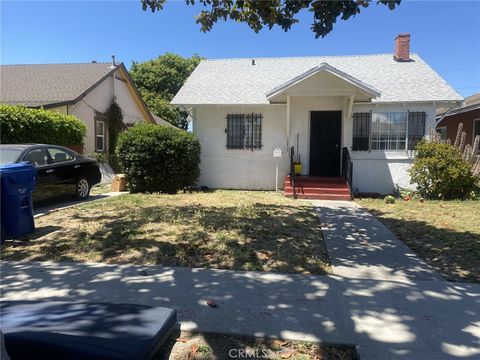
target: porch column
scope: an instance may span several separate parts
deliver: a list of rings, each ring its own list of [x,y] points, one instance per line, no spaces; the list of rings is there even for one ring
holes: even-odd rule
[[[290,134],[290,123],[291,111],[290,107],[291,101],[290,95],[287,95],[286,106],[286,127],[287,141],[288,141]]]

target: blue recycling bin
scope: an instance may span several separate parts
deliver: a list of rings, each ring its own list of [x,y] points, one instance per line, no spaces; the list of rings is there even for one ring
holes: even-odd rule
[[[13,164],[0,165],[1,224],[2,238],[15,238],[33,232],[35,229],[34,224],[32,198],[32,193],[36,187],[36,168],[30,164],[26,163],[17,163]]]

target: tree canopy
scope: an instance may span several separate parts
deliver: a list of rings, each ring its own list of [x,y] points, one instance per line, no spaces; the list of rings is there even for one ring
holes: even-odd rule
[[[197,15],[196,22],[201,25],[201,31],[206,32],[210,31],[218,20],[231,20],[245,23],[257,33],[266,25],[269,29],[279,25],[284,31],[290,30],[292,26],[298,22],[296,15],[306,8],[313,14],[313,21],[311,28],[316,38],[325,36],[331,32],[338,18],[345,20],[360,13],[362,9],[368,7],[372,0],[348,0],[342,1],[322,0],[205,0],[184,0],[187,5],[201,4],[204,9]],[[141,0],[143,10],[149,9],[153,12],[162,10],[167,0]],[[402,0],[377,0],[376,3],[388,6],[389,10],[394,10]]]
[[[188,77],[201,60],[201,56],[195,55],[190,58],[186,58],[172,53],[167,53],[154,59],[141,63],[133,62],[130,71],[131,76],[144,100],[151,111],[165,120],[180,128],[187,129],[188,125],[187,120],[187,113],[171,106],[169,103],[180,89]]]

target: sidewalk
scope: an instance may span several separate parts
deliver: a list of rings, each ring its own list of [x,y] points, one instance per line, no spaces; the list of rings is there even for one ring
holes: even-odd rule
[[[447,359],[480,356],[480,285],[437,281],[413,281],[407,282],[327,276],[304,276],[300,275],[185,268],[167,268],[159,266],[146,266],[63,263],[1,262],[1,300],[66,299],[74,301],[97,301],[134,303],[177,308],[182,330],[195,330],[277,337],[295,340],[358,344],[362,359]],[[206,299],[213,299],[218,305],[217,309],[206,306]]]
[[[442,276],[422,260],[377,219],[354,202],[344,201],[313,201],[312,203],[319,213],[319,217],[327,250],[330,256],[334,274],[345,278],[399,281],[405,282],[426,281],[443,281]]]

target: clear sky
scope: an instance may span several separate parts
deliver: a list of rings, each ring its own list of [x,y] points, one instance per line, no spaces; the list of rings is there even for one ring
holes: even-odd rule
[[[339,20],[331,33],[325,38],[316,39],[310,29],[311,15],[307,10],[299,16],[300,22],[287,34],[280,29],[264,30],[257,35],[245,25],[232,22],[218,23],[211,32],[203,34],[193,18],[198,12],[198,8],[184,6],[184,1],[168,0],[164,11],[153,14],[149,11],[143,11],[139,0],[118,2],[110,1],[69,1],[53,2],[39,1],[33,2],[0,0],[1,20],[0,62],[4,64],[21,63],[50,63],[110,61],[110,55],[114,54],[129,67],[132,61],[144,61],[170,51],[187,57],[195,53],[208,58],[280,56],[328,55],[392,53],[395,35],[404,32],[411,32],[411,50],[419,54],[461,94],[466,96],[480,91],[480,1],[405,1],[394,11],[389,11],[386,6],[372,4],[359,15],[347,21]]]

